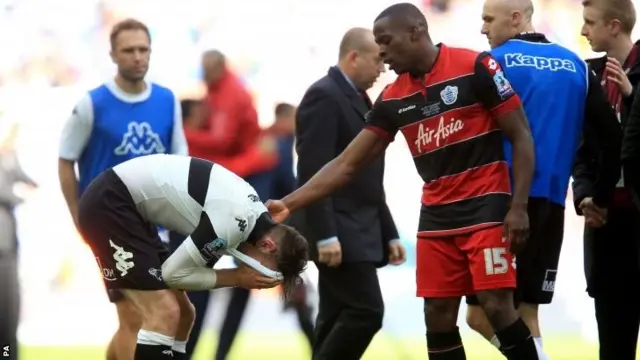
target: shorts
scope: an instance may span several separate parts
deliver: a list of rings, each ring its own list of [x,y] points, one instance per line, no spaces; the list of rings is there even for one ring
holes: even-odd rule
[[[417,243],[417,267],[416,271],[417,289],[417,296],[427,298],[459,297],[481,291],[497,289],[515,288],[516,280],[516,274],[512,256],[509,252],[507,243],[502,240],[503,226],[495,226],[467,234],[444,237],[427,237],[419,236]]]
[[[531,304],[548,304],[552,302],[560,254],[563,241],[565,208],[542,198],[529,198],[528,210],[530,225],[530,235],[525,248],[516,258],[517,272],[517,289],[515,293],[515,303],[525,302]],[[479,305],[476,296],[471,296],[466,299],[468,305]]]
[[[144,290],[159,290],[168,288],[162,278],[161,270],[162,264],[169,256],[169,251],[159,238],[157,227],[144,219],[139,213],[127,188],[114,171],[109,169],[97,177],[88,187],[80,199],[78,211],[78,223],[81,234],[92,250],[98,264],[111,301],[115,302],[123,298],[120,289]]]

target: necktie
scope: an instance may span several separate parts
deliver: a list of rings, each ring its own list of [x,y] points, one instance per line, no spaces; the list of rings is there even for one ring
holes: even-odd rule
[[[359,93],[361,97],[365,102],[365,103],[370,110],[372,107],[372,103],[366,91],[360,90],[359,89]]]

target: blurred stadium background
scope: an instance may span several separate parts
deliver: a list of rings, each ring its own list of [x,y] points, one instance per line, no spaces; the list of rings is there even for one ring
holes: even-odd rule
[[[173,89],[181,97],[201,96],[199,60],[202,51],[212,48],[223,50],[254,93],[263,126],[269,125],[274,104],[279,101],[298,102],[307,86],[320,77],[337,58],[338,41],[346,29],[353,26],[370,27],[373,19],[392,0],[245,0],[227,1],[191,0],[0,0],[0,134],[12,124],[19,124],[18,154],[24,168],[41,186],[18,211],[23,298],[20,334],[24,360],[83,360],[104,359],[104,348],[117,324],[114,310],[107,300],[92,255],[74,230],[59,189],[56,162],[59,131],[78,98],[86,91],[115,74],[108,55],[108,32],[114,22],[130,16],[146,22],[152,30],[153,51],[149,78]],[[582,262],[582,220],[575,215],[568,199],[566,233],[554,304],[541,311],[547,346],[553,359],[596,359],[597,349],[592,303],[585,293]],[[387,312],[384,327],[364,359],[426,359],[421,300],[414,298],[414,258],[405,266],[380,271]],[[308,348],[297,331],[294,315],[283,312],[276,292],[261,291],[252,297],[240,337],[237,341],[230,359],[308,359]],[[417,221],[421,184],[403,142],[395,142],[388,152],[386,184],[389,203],[411,254],[414,246],[413,234]],[[481,50],[489,47],[480,31],[481,0],[424,1],[419,3],[426,11],[434,40]],[[536,1],[536,29],[585,56],[590,56],[587,43],[580,37],[581,9],[579,0]],[[214,334],[222,317],[228,294],[223,290],[216,292],[208,321],[208,340],[198,350],[197,359],[209,359],[216,343]],[[463,326],[470,360],[500,358],[496,351]],[[374,93],[393,78],[393,74],[382,75]],[[311,267],[308,274],[313,283],[316,275]],[[464,324],[464,307],[459,322]]]

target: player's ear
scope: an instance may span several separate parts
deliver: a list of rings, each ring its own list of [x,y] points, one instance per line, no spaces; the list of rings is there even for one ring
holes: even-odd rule
[[[277,246],[274,240],[271,236],[263,236],[258,242],[259,247],[264,250],[268,253],[273,253],[277,251]]]

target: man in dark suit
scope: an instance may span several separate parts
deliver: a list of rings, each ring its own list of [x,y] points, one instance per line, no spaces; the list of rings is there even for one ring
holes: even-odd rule
[[[389,263],[400,264],[405,260],[405,251],[398,241],[398,233],[385,199],[383,187],[384,159],[380,158],[361,171],[350,184],[330,197],[317,202],[293,214],[291,221],[315,246],[311,246],[312,258],[319,269],[319,311],[316,324],[313,360],[359,360],[382,325],[384,306],[376,269]],[[342,152],[365,125],[365,114],[371,109],[371,102],[366,93],[384,69],[372,31],[355,27],[345,34],[340,45],[338,65],[330,68],[328,74],[310,87],[299,105],[296,121],[296,129],[298,161],[297,165],[299,185],[303,184],[327,163]]]

